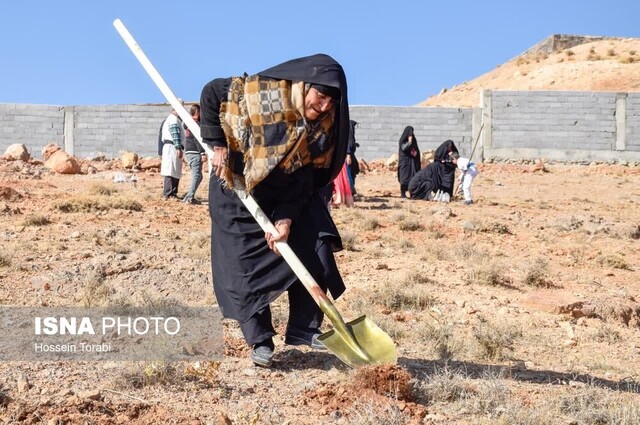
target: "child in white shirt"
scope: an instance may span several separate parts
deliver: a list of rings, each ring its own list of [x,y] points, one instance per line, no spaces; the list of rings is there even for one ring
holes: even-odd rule
[[[471,194],[471,186],[473,179],[477,176],[479,172],[475,164],[471,162],[469,158],[460,157],[454,154],[452,157],[452,162],[458,166],[456,167],[462,171],[460,178],[461,183],[464,197],[464,205],[471,205],[473,202]]]

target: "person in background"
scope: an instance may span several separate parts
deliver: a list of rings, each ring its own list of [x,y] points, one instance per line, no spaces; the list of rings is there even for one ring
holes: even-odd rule
[[[399,140],[398,163],[398,180],[400,184],[401,196],[402,198],[406,198],[406,191],[408,190],[409,184],[414,175],[421,169],[421,158],[420,153],[414,133],[414,130],[412,126],[406,126]]]
[[[347,147],[347,154],[345,162],[348,168],[347,170],[351,187],[352,196],[357,197],[357,192],[355,186],[356,175],[360,173],[360,167],[355,153],[359,145],[356,141],[355,134],[355,129],[357,125],[357,122],[353,120],[350,120],[350,126],[349,139]]]
[[[166,119],[162,127],[162,136],[163,144],[160,174],[164,177],[163,186],[163,197],[165,200],[174,199],[178,199],[178,187],[182,172],[182,160],[183,156],[185,135],[182,123],[176,111],[174,109]],[[183,101],[179,100],[183,105]]]
[[[306,345],[314,349],[326,349],[318,339],[324,315],[311,296],[278,252],[276,242],[287,242],[324,292],[329,291],[335,300],[346,290],[335,261],[334,252],[342,249],[342,241],[325,203],[317,190],[326,188],[344,166],[349,132],[349,115],[346,78],[342,66],[328,55],[319,54],[291,60],[250,76],[213,79],[203,87],[201,98],[201,133],[204,141],[213,148],[212,173],[209,188],[209,212],[211,219],[211,255],[214,291],[223,316],[237,321],[247,343],[252,349],[250,357],[254,364],[265,367],[272,366],[275,345],[270,303],[287,290],[289,299],[289,315],[284,342],[291,345]],[[251,194],[277,230],[277,234],[264,233],[233,189],[240,189]]]
[[[411,180],[409,184],[409,190],[411,199],[433,200],[443,202],[448,202],[452,199],[455,177],[455,171],[456,167],[452,160],[453,156],[458,154],[458,150],[452,140],[447,140],[440,145],[436,150],[434,154],[434,160],[427,166],[419,171]]]
[[[191,180],[189,190],[183,199],[183,203],[192,204],[199,204],[201,203],[196,197],[197,190],[203,178],[202,169],[202,162],[206,157],[204,148],[202,146],[191,132],[185,125],[185,144],[184,155],[186,160],[189,165],[191,172]],[[190,113],[194,120],[199,124],[200,118],[200,105],[196,103],[191,106]]]
[[[330,204],[330,207],[338,207],[342,206],[349,207],[353,207],[354,203],[353,194],[351,188],[351,183],[348,175],[349,169],[345,162],[339,174],[333,181],[333,192]]]
[[[462,171],[460,178],[460,183],[464,198],[464,204],[469,205],[473,204],[471,192],[471,186],[474,179],[479,173],[477,166],[467,158],[461,157],[456,153],[452,153],[452,162]]]

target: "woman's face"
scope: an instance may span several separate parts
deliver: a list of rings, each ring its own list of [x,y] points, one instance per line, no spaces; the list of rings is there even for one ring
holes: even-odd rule
[[[324,113],[331,110],[333,107],[333,99],[329,96],[321,93],[314,88],[310,88],[307,92],[304,102],[305,110],[305,118],[310,121],[315,121]]]

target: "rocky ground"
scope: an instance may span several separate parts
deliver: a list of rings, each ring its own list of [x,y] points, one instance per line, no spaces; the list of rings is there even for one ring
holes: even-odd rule
[[[546,163],[544,169],[526,164],[484,164],[474,184],[475,205],[401,200],[394,172],[379,164],[357,179],[359,195],[354,207],[331,210],[347,248],[336,256],[349,290],[335,303],[347,320],[365,314],[392,337],[398,348],[398,365],[350,369],[330,354],[286,346],[278,336],[276,362],[272,370],[253,367],[236,324],[224,322],[225,357],[219,360],[196,363],[131,362],[42,362],[8,361],[0,363],[0,423],[95,424],[329,424],[478,424],[592,424],[634,424],[640,422],[640,214],[640,168],[617,165],[573,166]],[[37,162],[0,161],[0,303],[5,306],[102,306],[125,299],[142,304],[150,299],[178,300],[193,306],[215,305],[210,275],[208,207],[161,200],[161,177],[152,169],[134,173],[120,169],[118,161],[91,162],[87,174],[54,175]],[[287,313],[286,298],[274,303],[275,326],[282,333]],[[202,197],[207,191],[206,181],[199,191]],[[188,175],[181,184],[182,192],[187,188]]]

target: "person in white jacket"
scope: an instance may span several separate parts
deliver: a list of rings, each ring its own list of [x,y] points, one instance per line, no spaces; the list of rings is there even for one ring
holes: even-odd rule
[[[454,153],[452,156],[452,160],[462,172],[460,177],[460,181],[462,188],[464,199],[464,204],[469,205],[473,204],[471,192],[471,187],[473,180],[479,173],[477,166],[468,158],[460,157]]]

